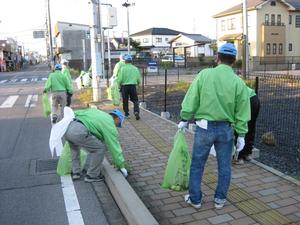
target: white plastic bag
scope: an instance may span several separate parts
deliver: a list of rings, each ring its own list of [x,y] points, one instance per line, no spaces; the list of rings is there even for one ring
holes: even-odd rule
[[[60,156],[63,149],[62,138],[64,135],[70,123],[75,117],[73,110],[69,107],[65,106],[67,107],[64,107],[64,118],[60,121],[52,126],[49,142],[49,145],[52,157],[53,157],[54,153],[54,148],[58,157],[59,156]]]

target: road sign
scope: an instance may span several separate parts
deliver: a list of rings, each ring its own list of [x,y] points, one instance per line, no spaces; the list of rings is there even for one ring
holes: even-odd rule
[[[38,38],[45,38],[45,32],[43,30],[39,30],[37,31],[33,31],[33,38],[37,39]]]
[[[153,72],[154,73],[158,71],[158,69],[157,62],[153,61],[149,61],[151,62],[148,62],[147,71],[149,72]]]

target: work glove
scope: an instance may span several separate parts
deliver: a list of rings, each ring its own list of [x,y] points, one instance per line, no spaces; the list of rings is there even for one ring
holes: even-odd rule
[[[126,178],[128,175],[128,173],[126,169],[125,168],[121,168],[120,170],[124,177]]]
[[[178,129],[181,129],[182,131],[186,131],[188,127],[188,122],[186,121],[180,121],[178,125]]]
[[[238,137],[237,140],[236,147],[236,151],[239,152],[244,148],[245,144],[245,138],[243,137]]]

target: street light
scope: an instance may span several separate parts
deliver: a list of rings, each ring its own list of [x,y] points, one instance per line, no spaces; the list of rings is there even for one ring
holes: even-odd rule
[[[134,3],[129,3],[128,0],[126,2],[121,5],[124,7],[126,7],[127,11],[127,25],[128,37],[127,46],[128,50],[128,54],[130,54],[130,37],[129,22],[129,8],[130,6],[134,6],[136,4]]]

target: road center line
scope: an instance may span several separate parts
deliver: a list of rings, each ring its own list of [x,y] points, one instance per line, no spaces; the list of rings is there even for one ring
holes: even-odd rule
[[[20,95],[16,95],[14,96],[9,96],[2,104],[1,106],[0,104],[0,108],[12,108],[12,107],[15,103],[19,96]]]
[[[68,176],[61,176],[61,184],[64,198],[65,206],[67,214],[69,225],[84,225],[84,223],[81,212],[75,189],[70,175]]]

